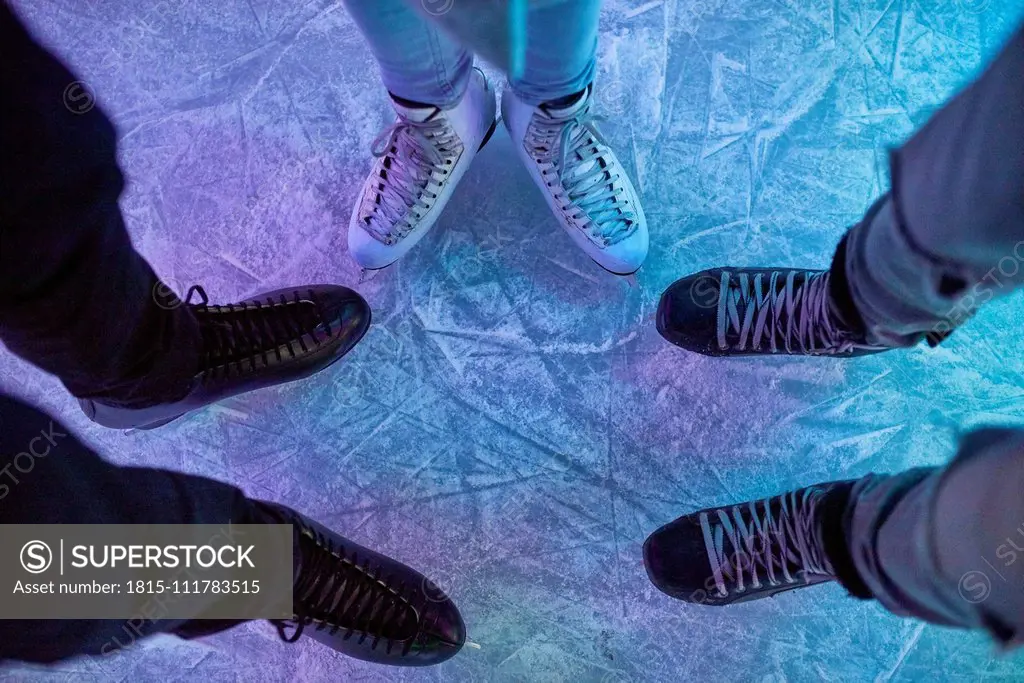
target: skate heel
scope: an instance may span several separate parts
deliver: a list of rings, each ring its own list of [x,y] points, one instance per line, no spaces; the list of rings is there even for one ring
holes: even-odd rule
[[[358,284],[362,284],[376,278],[383,271],[390,267],[390,265],[374,269],[366,268],[361,268],[358,279]]]
[[[484,147],[490,140],[494,133],[497,127],[499,121],[497,117],[492,121],[488,130],[478,148],[477,151],[481,151]]]
[[[174,421],[182,417],[185,413],[183,413],[164,419],[159,420],[149,423],[129,428],[124,430],[124,435],[129,436],[139,432],[152,430],[161,427]]]

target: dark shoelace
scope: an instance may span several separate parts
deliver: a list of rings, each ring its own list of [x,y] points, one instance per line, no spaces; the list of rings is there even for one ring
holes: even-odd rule
[[[796,280],[797,271],[775,271],[767,279],[760,273],[752,276],[747,273],[722,271],[717,316],[717,341],[720,349],[761,350],[765,347],[773,353],[783,349],[787,352],[844,354],[854,349],[855,343],[833,320],[829,306],[829,272],[808,272],[799,284]],[[731,330],[739,337],[735,343],[730,343],[726,337]]]
[[[314,530],[302,527],[299,542],[302,559],[298,579],[294,588],[295,616],[294,623],[274,622],[281,637],[287,642],[296,642],[307,626],[314,625],[317,631],[328,630],[331,636],[343,630],[342,640],[347,640],[356,634],[362,639],[372,638],[371,650],[384,640],[388,651],[396,644],[401,645],[403,656],[411,648],[420,627],[418,615],[408,600],[402,597],[402,586],[397,589],[390,585],[390,577],[382,577],[381,569],[364,560],[361,566],[356,553],[347,554],[344,549]],[[288,625],[295,626],[294,634],[286,635]]]
[[[813,487],[742,504],[700,513],[700,521],[711,570],[720,598],[749,589],[761,589],[763,582],[772,587],[800,583],[802,575],[834,575],[833,568],[824,553],[818,511],[823,492]]]
[[[313,291],[308,289],[304,297],[295,289],[290,299],[283,294],[276,300],[269,297],[265,300],[222,305],[210,305],[207,294],[201,286],[195,285],[189,289],[184,303],[190,306],[199,320],[203,343],[201,368],[210,377],[255,370],[259,360],[265,366],[269,364],[272,357],[279,361],[283,359],[283,354],[293,357],[309,351],[308,339],[317,347],[332,335],[329,321],[323,319]],[[191,302],[196,293],[201,298],[198,303]]]

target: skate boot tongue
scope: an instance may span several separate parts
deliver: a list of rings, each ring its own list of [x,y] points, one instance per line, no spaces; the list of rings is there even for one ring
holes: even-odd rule
[[[574,117],[585,109],[590,99],[589,94],[589,90],[585,90],[573,95],[563,98],[545,103],[542,108],[553,118],[558,119],[568,119]]]
[[[552,118],[558,120],[570,120],[584,113],[588,103],[589,99],[586,92],[577,95],[571,103],[563,105],[559,108],[552,108],[548,110]],[[570,173],[570,177],[584,176],[594,168],[598,162],[594,159],[575,164],[573,169]],[[579,137],[579,132],[564,142],[572,143],[576,142],[573,138]],[[581,153],[577,151],[576,153],[577,157]]]
[[[392,102],[395,109],[401,118],[412,123],[423,123],[432,118],[435,114],[439,114],[441,110],[437,107],[427,104],[413,102],[392,96]]]
[[[547,103],[540,107],[552,120],[552,124],[573,125],[573,119],[584,116],[590,100],[589,89],[574,95]],[[580,151],[577,149],[570,153],[566,149],[570,169],[564,169],[563,181],[584,176],[592,170],[597,164],[597,159],[584,160],[580,159]],[[563,137],[559,144],[565,144],[575,147],[581,142],[578,138],[587,134],[586,130],[574,127],[569,136]]]

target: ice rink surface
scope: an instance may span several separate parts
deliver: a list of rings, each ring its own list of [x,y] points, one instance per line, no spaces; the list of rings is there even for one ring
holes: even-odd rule
[[[560,230],[501,130],[478,157],[435,230],[394,269],[358,287],[374,308],[374,327],[347,359],[311,380],[231,400],[155,431],[128,435],[91,426],[56,381],[6,353],[0,355],[0,386],[55,411],[101,452],[116,461],[176,469],[235,482],[252,496],[283,501],[362,543],[395,556],[437,578],[460,605],[476,648],[428,671],[390,669],[343,658],[307,639],[286,646],[267,623],[253,623],[199,643],[160,637],[103,661],[76,660],[54,668],[0,670],[4,681],[469,681],[725,681],[1004,681],[1024,678],[1023,655],[998,658],[987,638],[898,618],[829,584],[725,610],[685,605],[656,592],[641,567],[641,545],[647,533],[686,511],[780,492],[800,485],[945,462],[961,430],[978,424],[1024,424],[1024,354],[1020,354],[1020,296],[993,303],[941,346],[845,361],[805,359],[717,360],[688,354],[660,340],[652,318],[660,292],[678,277],[714,265],[826,267],[839,236],[887,186],[886,147],[901,142],[992,55],[1023,14],[1018,0],[610,0],[603,11],[597,96],[609,121],[603,129],[636,180],[650,224],[652,251],[635,290],[593,265]],[[369,50],[340,2],[252,0],[15,0],[14,5],[42,38],[70,63],[117,124],[128,188],[121,203],[137,246],[179,292],[198,282],[222,304],[278,286],[315,282],[357,283],[344,236],[353,200],[370,163],[370,142],[392,117]]]

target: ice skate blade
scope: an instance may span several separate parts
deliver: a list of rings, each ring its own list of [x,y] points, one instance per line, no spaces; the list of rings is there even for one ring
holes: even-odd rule
[[[635,289],[639,288],[636,272],[626,274],[614,272],[605,268],[595,261],[594,261],[602,270],[623,280],[631,289]]]
[[[639,287],[636,275],[639,269],[630,273],[617,273],[606,268],[596,260],[592,259],[593,262],[606,272],[624,280],[631,288],[637,288]]]
[[[358,282],[360,284],[364,283],[373,279],[380,275],[384,271],[391,266],[387,266],[378,269],[362,268],[361,267]]]
[[[473,641],[467,639],[464,644],[466,648],[467,647],[478,650],[482,649],[480,644]]]
[[[185,415],[184,413],[146,424],[127,428],[122,430],[122,434],[125,436],[132,436],[138,433],[142,433],[165,425],[177,420]]]

